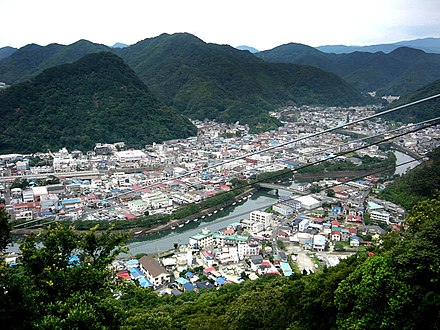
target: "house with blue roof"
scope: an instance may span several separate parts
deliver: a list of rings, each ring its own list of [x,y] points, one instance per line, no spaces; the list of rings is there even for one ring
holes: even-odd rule
[[[227,279],[225,277],[221,276],[220,276],[216,278],[216,285],[220,286],[224,285],[227,281]]]
[[[185,292],[188,291],[194,291],[196,288],[196,286],[191,283],[187,282],[189,283],[184,284],[183,287]]]
[[[140,276],[142,277],[137,278],[137,280],[139,284],[142,288],[146,288],[151,287],[153,286],[151,282],[144,276]]]

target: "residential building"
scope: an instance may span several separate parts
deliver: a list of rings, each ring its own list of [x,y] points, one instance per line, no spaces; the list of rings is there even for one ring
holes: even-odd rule
[[[371,220],[376,221],[380,221],[384,222],[389,223],[390,217],[390,213],[383,211],[372,211],[371,210],[370,215]]]
[[[144,256],[139,259],[139,266],[141,270],[145,275],[148,280],[154,285],[152,286],[158,287],[166,283],[169,283],[171,279],[171,275],[167,271],[157,260],[148,256]]]
[[[270,224],[272,220],[272,214],[270,213],[265,212],[257,210],[256,211],[252,211],[250,214],[250,220],[251,220],[262,223],[264,228],[265,229],[270,226]]]
[[[284,216],[288,216],[294,214],[295,211],[293,207],[280,203],[273,205],[273,211],[278,213]]]

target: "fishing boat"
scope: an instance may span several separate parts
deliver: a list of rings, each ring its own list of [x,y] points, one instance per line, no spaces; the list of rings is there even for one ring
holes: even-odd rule
[[[184,224],[188,224],[190,221],[190,220],[188,220],[184,222],[186,223]]]
[[[183,224],[179,224],[178,227],[181,228],[185,225]]]
[[[233,202],[232,206],[233,204],[233,206],[236,205],[236,202]]]
[[[198,220],[197,218],[192,221],[196,222],[198,221]]]
[[[209,213],[208,216],[211,216],[212,214],[213,213]]]
[[[202,218],[205,218],[205,215],[203,215]]]
[[[218,210],[216,210],[215,209],[214,214],[218,212]]]
[[[142,233],[142,230],[140,231],[135,232],[136,236],[137,235]]]
[[[174,226],[172,226],[171,229],[173,230],[177,227]]]

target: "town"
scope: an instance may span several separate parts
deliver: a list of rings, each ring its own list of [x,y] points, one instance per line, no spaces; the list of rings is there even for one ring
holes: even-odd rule
[[[359,137],[371,136],[373,132],[388,138],[394,135],[386,120],[376,119],[349,126],[344,129],[308,138],[309,134],[340,126],[375,113],[375,108],[346,108],[288,107],[271,114],[284,124],[277,130],[252,135],[246,125],[217,123],[210,121],[193,121],[198,129],[197,137],[148,145],[142,150],[129,149],[123,142],[109,144],[97,143],[93,151],[84,152],[62,149],[57,152],[48,151],[29,155],[0,155],[0,204],[11,214],[15,229],[39,227],[43,221],[130,221],[145,216],[172,214],[184,205],[199,203],[212,197],[232,190],[234,180],[249,180],[261,174],[304,167],[308,164],[330,159],[327,163],[340,164],[341,169],[353,168],[374,159],[379,163],[390,158],[391,152],[376,145],[369,146],[365,139]],[[384,188],[384,182],[371,174],[359,179],[340,178],[329,170],[319,175],[297,173],[308,178],[297,181],[297,176],[265,187],[262,183],[260,189],[286,189],[288,195],[282,196],[271,206],[264,210],[255,210],[215,233],[205,228],[161,257],[150,255],[118,260],[112,264],[119,279],[133,280],[142,287],[152,287],[163,293],[172,294],[221,286],[229,282],[239,283],[246,278],[255,279],[265,274],[289,276],[294,272],[311,273],[323,266],[333,266],[346,257],[378,241],[387,230],[397,228],[404,217],[404,211],[399,206],[377,199],[370,193]],[[393,151],[419,158],[438,146],[440,130],[434,126],[393,140]],[[189,220],[168,224],[167,229],[186,226]],[[203,217],[210,216],[219,210],[220,206],[204,212]],[[239,196],[240,200],[248,199],[254,191],[250,190]],[[412,131],[413,125],[406,125],[400,132]],[[143,233],[134,228],[132,235]],[[237,200],[231,200],[229,205],[235,204]],[[334,157],[339,153],[347,153],[342,156]],[[198,221],[195,214],[191,221]]]

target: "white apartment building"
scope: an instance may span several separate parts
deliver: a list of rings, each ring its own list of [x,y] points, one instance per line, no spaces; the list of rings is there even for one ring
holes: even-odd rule
[[[272,214],[270,213],[265,212],[257,210],[256,211],[252,211],[250,214],[250,220],[253,221],[262,223],[264,228],[265,229],[270,226],[270,224],[272,220]]]

